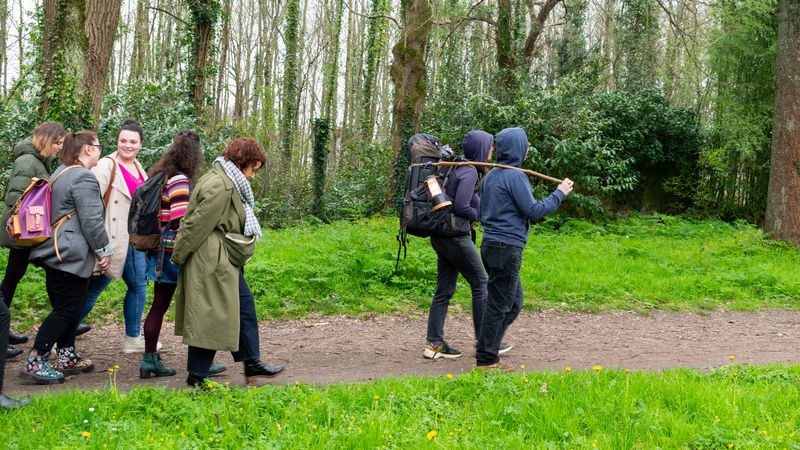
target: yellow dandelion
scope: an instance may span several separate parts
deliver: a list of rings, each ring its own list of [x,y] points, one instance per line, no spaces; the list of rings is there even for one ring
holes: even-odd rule
[[[519,366],[521,370],[525,370],[525,366],[524,364],[520,364],[520,366]]]
[[[529,381],[526,377],[524,380],[524,383],[529,383]]]
[[[597,448],[598,446],[598,444],[596,440],[593,440],[592,443],[592,448]]]
[[[626,368],[625,371],[626,373],[630,373],[631,371],[631,370]]]
[[[114,371],[114,369],[113,368],[109,368],[108,370],[107,368],[108,373],[113,373]]]
[[[730,361],[734,361],[735,357],[734,355],[730,355],[729,358]]]
[[[213,437],[209,437],[208,440],[208,442],[213,442],[214,440],[214,438]]]
[[[373,399],[374,401],[378,401],[379,400],[379,396],[377,394],[375,395],[374,395]]]
[[[91,433],[87,431],[83,431],[82,434],[81,434],[84,439],[88,439],[90,437]]]
[[[318,427],[316,424],[312,424],[312,429],[316,430]]]
[[[178,424],[176,424],[175,427],[176,430],[180,429],[180,425]]]
[[[735,446],[734,445],[733,443],[729,443],[728,446],[729,449],[731,449]]]
[[[115,370],[117,370],[121,367],[120,366],[115,364],[114,367]]]
[[[602,370],[602,366],[600,365],[595,365],[594,367],[593,365],[593,370],[597,372],[600,372]]]
[[[300,384],[298,380],[296,380],[295,383],[295,385],[299,385]]]
[[[569,367],[565,367],[565,371],[569,373],[571,371],[571,367],[567,366]]]
[[[436,430],[432,430],[428,432],[426,436],[428,440],[433,440],[438,434]]]
[[[453,377],[452,373],[448,373],[446,376],[447,379],[452,379]]]
[[[180,437],[185,437],[185,432],[182,431],[180,434]]]

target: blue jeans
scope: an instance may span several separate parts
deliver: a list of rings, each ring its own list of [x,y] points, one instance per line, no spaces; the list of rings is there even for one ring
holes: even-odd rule
[[[481,246],[481,253],[484,265],[488,274],[487,295],[487,302],[477,346],[477,365],[481,366],[494,364],[499,361],[499,347],[506,330],[519,314],[523,305],[524,295],[520,278],[523,248],[488,239],[484,239]]]
[[[125,323],[125,335],[132,337],[139,336],[141,331],[141,321],[146,302],[147,281],[146,277],[147,259],[145,252],[135,250],[129,246],[123,271],[122,277],[127,286],[127,290],[123,304],[123,312]],[[91,279],[85,306],[80,321],[82,322],[92,309],[100,295],[108,287],[112,280],[104,276],[99,276]]]

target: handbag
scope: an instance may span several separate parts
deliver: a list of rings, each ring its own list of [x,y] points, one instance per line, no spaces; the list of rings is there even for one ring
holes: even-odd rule
[[[222,242],[228,255],[229,260],[231,264],[238,268],[242,268],[253,256],[255,251],[256,236],[246,236],[239,233],[229,232],[222,235]]]

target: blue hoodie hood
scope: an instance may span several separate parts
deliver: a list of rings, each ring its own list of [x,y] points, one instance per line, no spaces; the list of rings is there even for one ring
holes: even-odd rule
[[[505,128],[496,136],[496,145],[497,163],[519,167],[521,166],[526,156],[528,148],[528,139],[526,134],[522,128]]]
[[[471,161],[478,162],[487,162],[493,142],[493,136],[485,131],[479,130],[473,130],[468,132],[467,132],[462,141],[462,146],[465,158]]]

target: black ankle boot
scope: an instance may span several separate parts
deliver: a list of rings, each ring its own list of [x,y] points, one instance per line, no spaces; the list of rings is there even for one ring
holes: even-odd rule
[[[29,339],[27,336],[15,334],[16,333],[9,332],[9,344],[12,345],[17,345],[27,343]]]
[[[187,385],[191,387],[203,387],[204,385],[205,379],[196,375],[189,373],[189,374],[186,381]]]
[[[7,348],[5,359],[10,359],[15,357],[18,356],[23,353],[23,350],[9,345]]]
[[[270,365],[259,360],[255,359],[256,360],[249,360],[244,363],[246,383],[251,384],[256,384],[263,379],[275,377],[285,369],[285,365]]]

